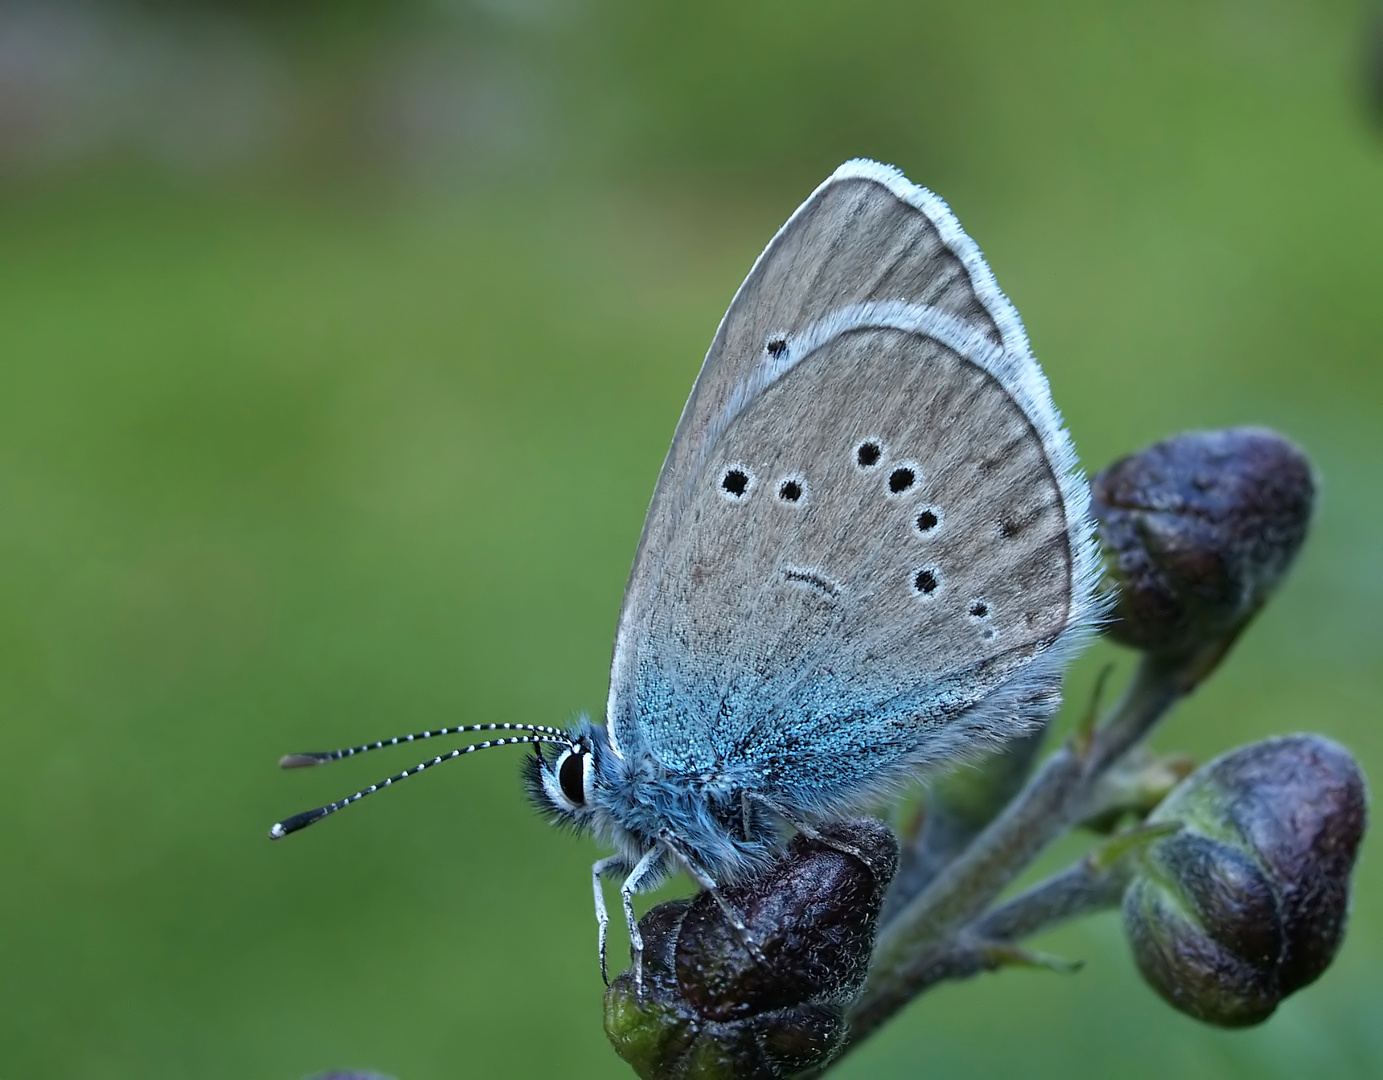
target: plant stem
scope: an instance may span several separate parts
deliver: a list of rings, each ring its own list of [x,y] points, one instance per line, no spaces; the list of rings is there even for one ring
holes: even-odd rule
[[[1145,655],[1122,698],[1092,734],[1076,737],[1049,757],[1007,808],[917,896],[904,906],[881,932],[866,988],[852,1012],[852,1046],[934,982],[984,969],[985,965],[966,967],[984,958],[974,951],[993,936],[979,931],[989,917],[998,920],[990,930],[1013,929],[1008,941],[1034,931],[1023,928],[1036,918],[1035,929],[1072,916],[1059,904],[1044,915],[1042,904],[1054,904],[1062,896],[1074,915],[1085,902],[1104,904],[1104,894],[1083,893],[1076,869],[1058,877],[981,917],[993,902],[1050,842],[1076,822],[1099,777],[1140,741],[1197,680],[1204,666]]]
[[[1070,919],[1112,907],[1120,902],[1128,877],[1126,867],[1101,868],[1087,858],[1056,874],[992,910],[974,924],[972,933],[983,940],[1018,941]]]
[[[903,1004],[942,982],[968,978],[1013,962],[996,946],[1016,942],[1075,918],[1118,906],[1127,883],[1128,869],[1117,861],[1110,866],[1089,855],[994,909],[945,943],[915,959],[909,970],[908,997],[901,1003],[880,995],[864,996],[851,1012],[851,1041],[846,1051],[884,1022]]]
[[[973,766],[960,767],[931,786],[916,827],[902,837],[899,869],[893,880],[879,924],[882,929],[938,876],[983,830],[1021,790],[1031,772],[1046,732],[1042,729],[1010,741],[1000,751]]]

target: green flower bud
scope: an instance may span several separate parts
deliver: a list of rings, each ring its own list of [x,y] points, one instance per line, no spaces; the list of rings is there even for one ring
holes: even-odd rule
[[[1342,940],[1349,902],[1349,879],[1366,821],[1366,789],[1358,764],[1344,747],[1316,735],[1296,735],[1254,743],[1217,758],[1184,780],[1150,816],[1149,822],[1181,822],[1182,829],[1147,846],[1124,898],[1124,924],[1142,975],[1171,1005],[1200,1020],[1226,1027],[1251,1025],[1268,1018],[1282,999],[1316,979],[1331,962]]]
[[[819,839],[795,836],[782,860],[756,880],[722,888],[722,895],[741,915],[767,964],[757,962],[710,893],[658,905],[639,921],[644,944],[642,994],[638,992],[631,971],[618,976],[605,996],[605,1026],[615,1050],[646,1080],[754,1080],[792,1076],[827,1064],[840,1049],[848,1032],[844,1011],[857,995],[867,974],[879,908],[897,864],[897,843],[888,827],[871,818],[822,827]]]
[[[1304,540],[1314,500],[1314,481],[1309,463],[1300,450],[1277,434],[1264,429],[1244,428],[1179,434],[1113,464],[1094,478],[1091,495],[1109,575],[1118,591],[1109,633],[1119,642],[1156,654],[1189,655],[1214,644],[1227,645],[1275,589]]]

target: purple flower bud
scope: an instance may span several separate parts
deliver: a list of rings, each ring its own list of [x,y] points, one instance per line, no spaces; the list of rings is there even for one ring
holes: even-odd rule
[[[1267,1018],[1282,999],[1316,979],[1331,962],[1342,940],[1349,901],[1349,879],[1365,825],[1367,799],[1363,775],[1347,749],[1315,735],[1295,735],[1253,743],[1215,759],[1182,782],[1148,819],[1181,822],[1182,830],[1153,843],[1143,852],[1140,869],[1124,895],[1124,923],[1140,970],[1149,983],[1176,1008],[1206,1022],[1228,1027],[1251,1025]]]
[[[845,1011],[866,978],[882,896],[897,866],[897,843],[888,827],[871,818],[822,827],[819,840],[796,836],[783,859],[758,879],[722,889],[722,895],[741,915],[768,965],[755,959],[710,893],[655,906],[639,923],[644,942],[642,995],[637,992],[631,971],[619,976],[605,995],[605,1028],[617,1052],[646,1080],[743,1080],[787,1076],[826,1064],[838,1052],[847,1033]]]
[[[1309,463],[1300,450],[1276,433],[1263,429],[1243,428],[1180,434],[1116,462],[1096,476],[1091,487],[1108,573],[1118,589],[1110,635],[1123,643],[1159,655],[1189,655],[1213,644],[1226,645],[1265,601],[1285,573],[1305,537],[1314,499],[1314,481]]]

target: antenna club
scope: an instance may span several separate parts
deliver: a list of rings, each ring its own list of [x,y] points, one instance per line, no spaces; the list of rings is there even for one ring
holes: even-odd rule
[[[330,759],[330,755],[319,753],[296,753],[284,755],[279,762],[279,767],[283,769],[289,769],[306,767],[318,765]]]
[[[270,838],[276,840],[301,829],[328,815],[346,803],[333,804],[301,813],[274,824],[269,831]]]

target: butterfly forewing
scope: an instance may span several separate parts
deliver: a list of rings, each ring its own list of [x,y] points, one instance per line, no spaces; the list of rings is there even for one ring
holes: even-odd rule
[[[781,359],[779,343],[791,351],[801,330],[827,313],[856,303],[891,300],[930,306],[969,324],[988,341],[1018,355],[1027,355],[1027,340],[1016,311],[1000,291],[977,248],[939,197],[908,182],[894,169],[867,160],[845,163],[796,211],[765,250],[738,291],[717,332],[680,421],[654,494],[626,594],[620,629],[647,593],[649,564],[661,558],[664,541],[678,525],[688,491],[687,482],[704,461],[705,450],[734,400],[752,396],[757,381]],[[618,689],[618,677],[612,683],[612,701]]]

